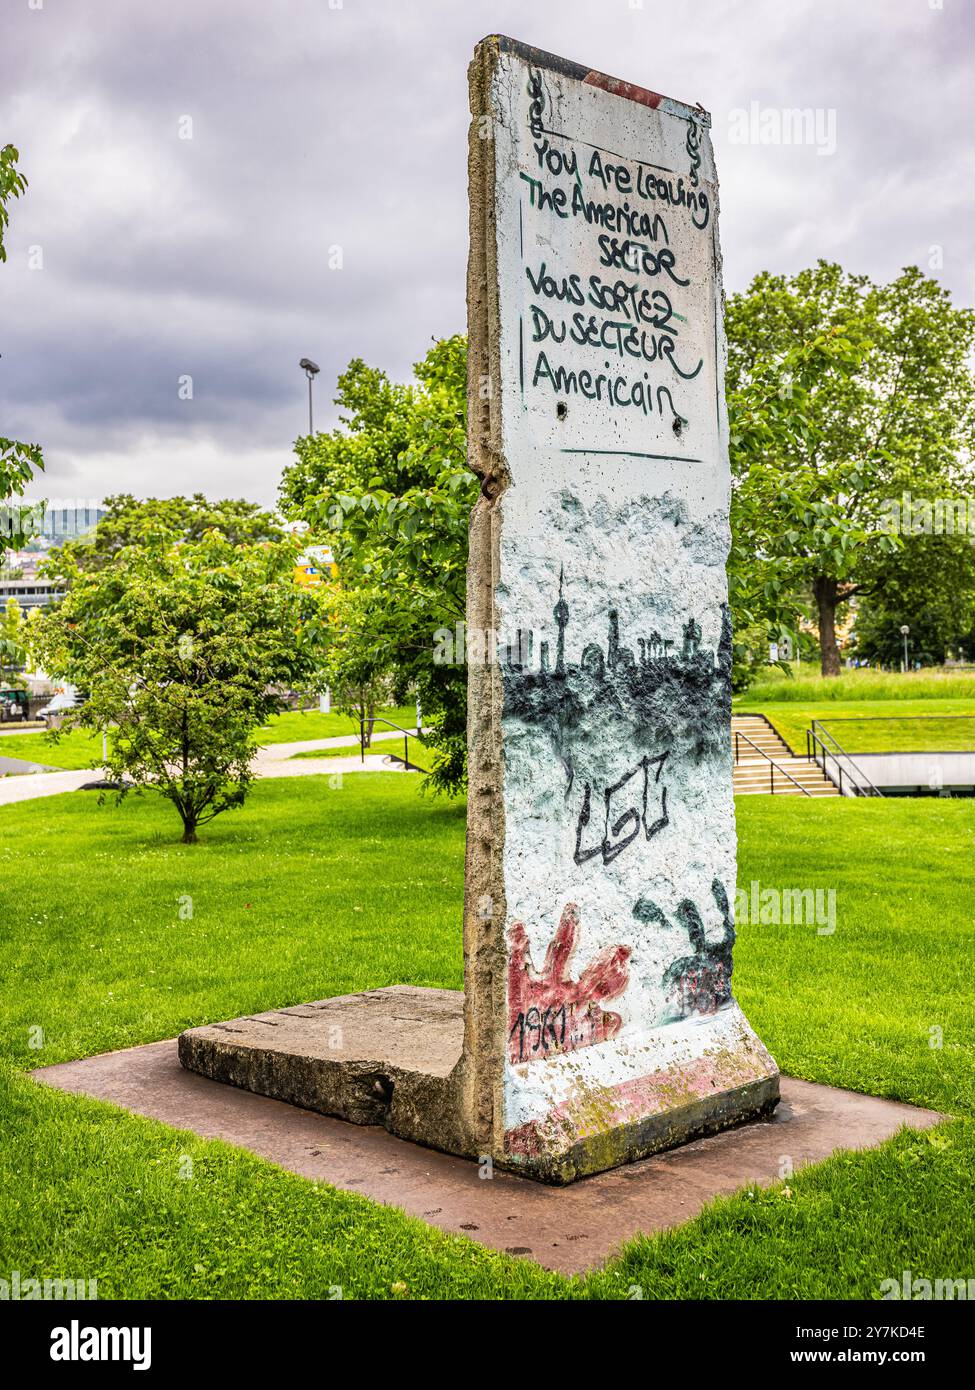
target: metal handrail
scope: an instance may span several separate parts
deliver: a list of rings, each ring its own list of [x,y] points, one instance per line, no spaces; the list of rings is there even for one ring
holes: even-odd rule
[[[905,716],[883,715],[872,716],[864,715],[830,716],[830,722],[856,722],[860,723],[877,722],[918,721],[916,720],[933,719],[944,721],[953,719],[966,720],[975,720],[975,714],[940,714],[924,715],[914,714]],[[824,721],[815,721],[821,724]]]
[[[838,788],[843,795],[843,765],[839,762],[840,757],[847,759],[847,779],[855,795],[884,797],[882,793],[819,720],[813,718],[812,725],[806,732],[807,757],[820,766],[825,776],[834,780],[826,765],[827,758],[831,758],[835,764],[839,775]],[[820,763],[815,750],[817,745],[822,751],[822,763]],[[823,734],[833,745],[833,750],[827,747]],[[862,779],[858,784],[857,778]]]
[[[806,796],[811,796],[811,792],[795,779],[786,769],[782,767],[746,735],[735,729],[734,734],[735,743],[734,762],[740,764],[739,745],[739,739],[742,739],[770,763],[770,788],[771,794],[775,794],[775,786],[774,779],[776,771],[787,778]]]
[[[806,733],[807,751],[807,760],[812,759],[817,767],[821,767],[824,777],[828,778],[838,789],[840,795],[845,795],[843,784],[843,769],[842,765],[833,753],[828,750],[820,737],[812,729],[808,729]],[[831,757],[836,764],[838,775],[838,782],[833,779],[831,772],[826,767],[826,757]],[[823,751],[823,761],[821,766],[813,750],[817,744]],[[856,782],[851,779],[850,784],[853,789],[854,795],[860,795],[860,790]]]
[[[412,735],[407,730],[391,721],[378,717],[360,718],[360,740],[361,760],[364,764],[366,746],[364,736],[364,729],[366,724],[374,725],[376,723],[381,723],[399,731],[404,735],[404,765],[407,770],[424,771],[418,765],[409,763],[408,752],[408,741],[410,737],[417,737],[416,733]]]

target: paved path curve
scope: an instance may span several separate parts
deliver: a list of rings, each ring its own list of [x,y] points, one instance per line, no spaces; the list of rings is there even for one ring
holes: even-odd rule
[[[402,771],[402,765],[388,762],[385,754],[367,754],[364,763],[359,756],[358,743],[349,745],[348,736],[334,738],[268,745],[258,749],[253,766],[254,774],[259,777],[289,777],[328,774],[335,775],[366,771]],[[102,775],[98,769],[48,771],[0,777],[0,805],[13,804],[77,789]],[[296,753],[343,746],[350,746],[350,757],[294,758]],[[400,739],[402,735],[376,733],[373,740]],[[20,760],[6,759],[8,765]]]
[[[387,762],[387,755],[367,753],[363,762],[357,742],[350,745],[348,736],[334,738],[270,744],[259,748],[253,765],[256,776],[265,777],[288,777],[323,773],[334,774],[358,771],[402,771],[401,764]],[[298,754],[340,747],[349,747],[349,757],[328,756],[319,759],[294,756]],[[374,733],[373,743],[396,740],[398,745],[390,752],[401,751],[399,744],[403,736],[397,731]]]
[[[0,805],[17,803],[74,790],[98,776],[98,772],[88,770],[68,770],[11,776],[0,778]]]

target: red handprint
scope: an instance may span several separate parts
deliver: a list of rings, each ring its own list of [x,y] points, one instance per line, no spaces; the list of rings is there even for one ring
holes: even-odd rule
[[[515,1064],[574,1050],[616,1037],[622,1022],[619,1014],[601,1009],[601,1002],[621,996],[629,982],[627,964],[632,950],[627,946],[610,947],[601,952],[574,982],[568,976],[570,963],[578,942],[579,914],[576,904],[565,905],[557,932],[548,946],[542,971],[535,973],[524,924],[516,921],[509,931],[510,952],[508,972],[509,1060]]]

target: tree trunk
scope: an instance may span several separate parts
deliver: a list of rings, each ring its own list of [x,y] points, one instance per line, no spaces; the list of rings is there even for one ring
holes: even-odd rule
[[[186,787],[190,751],[189,742],[188,711],[184,708],[182,715],[182,789]],[[197,839],[196,831],[197,821],[195,813],[190,814],[180,806],[184,827],[184,832],[181,843],[188,844],[197,844]]]
[[[821,651],[821,672],[823,676],[838,676],[840,672],[840,656],[836,636],[837,580],[827,577],[817,577],[813,584],[813,593],[818,611],[819,636]]]

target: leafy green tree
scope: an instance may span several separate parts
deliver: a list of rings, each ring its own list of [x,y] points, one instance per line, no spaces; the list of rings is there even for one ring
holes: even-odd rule
[[[224,811],[243,804],[252,779],[251,765],[255,730],[284,705],[283,691],[317,679],[321,622],[316,595],[293,582],[295,544],[291,541],[234,543],[214,528],[189,541],[164,536],[124,546],[108,564],[83,569],[73,549],[65,547],[59,558],[66,597],[31,621],[31,652],[52,676],[69,681],[89,696],[67,722],[96,730],[110,729],[107,769],[122,787],[154,788],[174,805],[183,823],[183,844],[196,843],[198,828]]]
[[[965,638],[975,625],[975,548],[966,534],[926,534],[922,532],[904,537],[900,549],[864,579],[864,596],[859,603],[856,625],[856,654],[892,667],[899,665],[903,657],[902,625],[910,626],[909,658],[926,664],[942,664],[949,652],[965,645]]]
[[[411,689],[420,699],[431,745],[437,752],[429,782],[435,789],[453,793],[463,789],[466,764],[466,670],[461,652],[444,664],[435,660],[436,632],[464,621],[469,517],[479,486],[467,467],[465,426],[466,340],[459,336],[435,343],[415,369],[415,384],[400,385],[356,359],[337,382],[342,428],[297,441],[298,462],[284,472],[280,505],[287,515],[307,521],[316,539],[329,543],[338,564],[339,582],[333,594],[328,656],[329,685],[353,689],[390,678],[400,699]]]
[[[160,544],[166,541],[198,541],[209,531],[214,531],[233,544],[253,544],[265,541],[276,542],[284,538],[285,532],[275,515],[244,499],[211,501],[198,492],[191,497],[138,499],[128,494],[116,494],[105,499],[105,512],[92,533],[67,541],[51,553],[48,569],[60,568],[62,555],[79,569],[87,572],[109,566],[124,549],[135,546]]]
[[[910,614],[872,605],[857,615],[855,654],[874,664],[897,670],[902,665],[904,654],[904,638],[899,628],[905,623],[911,629],[908,638],[908,662],[911,669],[917,661],[923,666],[940,664],[944,661],[949,645],[942,622],[942,615],[938,608],[912,608]]]
[[[20,678],[26,659],[24,624],[22,612],[15,598],[9,598],[0,621],[0,685],[22,686],[24,682]]]
[[[20,496],[36,470],[43,470],[44,462],[40,445],[25,443],[0,435],[0,505],[13,496]],[[11,144],[6,144],[0,150],[0,263],[7,260],[5,236],[9,223],[8,203],[13,199],[21,197],[27,187],[27,177],[18,169],[19,151]],[[23,519],[8,505],[6,523],[0,535],[0,550],[5,545],[15,549],[23,537]]]
[[[5,262],[7,258],[5,236],[9,223],[9,213],[8,204],[10,200],[21,197],[27,188],[27,178],[17,167],[20,152],[10,143],[0,147],[0,262]]]
[[[975,338],[975,313],[952,305],[948,292],[913,266],[887,285],[876,286],[864,276],[845,274],[838,265],[821,262],[793,277],[759,274],[747,292],[730,298],[726,319],[729,339],[728,382],[733,434],[738,425],[733,402],[780,367],[783,408],[801,418],[799,428],[768,440],[768,451],[736,468],[738,568],[742,568],[741,544],[749,546],[756,573],[773,570],[772,603],[789,587],[811,590],[818,616],[823,674],[838,674],[840,666],[836,632],[837,608],[860,591],[899,542],[883,525],[886,504],[906,487],[948,489],[963,486],[975,415],[975,385],[968,364]],[[802,395],[797,409],[788,394],[797,387]],[[795,355],[819,343],[832,349]],[[797,361],[801,369],[794,383],[788,368]]]
[[[806,607],[805,557],[796,549],[802,528],[812,521],[806,481],[798,474],[789,474],[768,462],[779,457],[806,453],[815,446],[816,427],[811,418],[810,397],[823,373],[855,371],[862,352],[835,328],[789,350],[753,358],[747,373],[739,375],[728,390],[732,484],[730,521],[731,545],[728,562],[729,594],[733,620],[734,688],[743,690],[767,659],[769,642],[794,634],[797,614]]]

